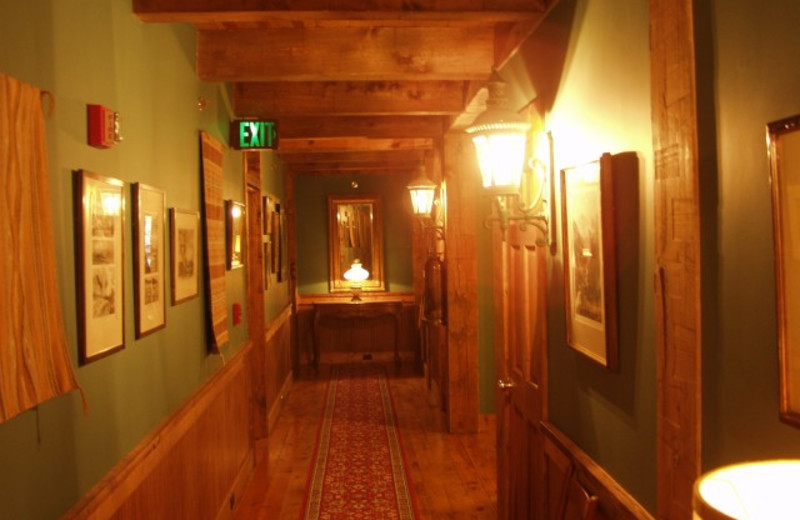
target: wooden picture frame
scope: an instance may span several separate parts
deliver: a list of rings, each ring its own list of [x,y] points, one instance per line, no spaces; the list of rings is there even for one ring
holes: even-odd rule
[[[244,266],[245,256],[245,239],[244,235],[245,223],[245,207],[243,203],[230,200],[225,200],[226,229],[226,266],[228,270],[240,268]]]
[[[343,275],[351,266],[354,260],[358,259],[369,273],[369,278],[360,284],[363,292],[377,292],[386,290],[383,267],[384,263],[383,218],[381,197],[374,195],[348,196],[338,196],[328,195],[328,220],[329,292],[350,292],[350,283],[343,279]]]
[[[84,170],[77,170],[73,173],[75,230],[76,272],[79,365],[84,365],[122,349],[125,345],[124,318],[124,277],[125,253],[124,246],[125,210],[125,197],[123,181]]]
[[[282,256],[283,242],[282,238],[284,230],[280,201],[277,199],[273,207],[273,216],[274,222],[273,226],[272,261],[272,271],[276,274],[276,278],[279,283],[282,279],[282,274],[281,270],[283,265]]]
[[[615,249],[613,179],[611,168],[612,159],[610,154],[604,154],[599,161],[561,170],[560,181],[564,276],[567,340],[569,346],[609,370],[617,370],[618,358],[616,280],[616,260]]]
[[[199,265],[200,237],[199,233],[200,216],[198,211],[179,209],[174,207],[169,209],[170,229],[170,248],[172,253],[170,266],[171,276],[171,302],[173,306],[191,300],[199,295]]]
[[[141,183],[133,183],[132,188],[132,200],[134,271],[134,298],[135,334],[138,339],[166,327],[166,249],[165,234],[166,212],[166,195],[164,191]]]
[[[800,114],[792,117],[769,123],[767,127],[772,195],[774,246],[778,333],[778,349],[780,377],[780,417],[782,421],[800,428]]]

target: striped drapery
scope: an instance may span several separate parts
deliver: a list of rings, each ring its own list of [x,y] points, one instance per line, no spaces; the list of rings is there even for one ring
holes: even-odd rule
[[[45,123],[40,90],[0,73],[0,226],[0,371],[0,423],[49,399],[79,388],[70,358],[60,303],[55,261],[48,178]]]
[[[205,276],[207,281],[208,293],[206,302],[207,318],[210,324],[212,340],[211,349],[214,353],[219,353],[221,348],[229,341],[227,325],[227,307],[225,277],[226,267],[225,218],[223,192],[223,167],[224,145],[216,139],[205,132],[200,132],[202,160],[203,196],[204,220],[203,225],[206,248]]]

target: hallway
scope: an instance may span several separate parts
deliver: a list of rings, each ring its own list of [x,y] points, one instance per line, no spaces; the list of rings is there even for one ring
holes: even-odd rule
[[[409,474],[419,513],[419,519],[496,519],[496,462],[494,417],[482,417],[480,434],[447,434],[444,427],[443,417],[426,386],[424,377],[406,367],[398,370],[392,366],[387,369],[390,388],[394,402]],[[298,519],[301,515],[309,469],[322,411],[330,367],[322,366],[318,375],[311,370],[298,375],[275,426],[268,439],[268,455],[261,459],[236,511],[236,520]]]

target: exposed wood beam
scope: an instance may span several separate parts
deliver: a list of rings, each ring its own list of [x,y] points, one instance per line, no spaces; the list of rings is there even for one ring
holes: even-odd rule
[[[198,32],[197,49],[197,71],[200,78],[207,81],[399,81],[485,79],[492,69],[494,34],[492,26],[468,29],[419,27],[397,28],[388,27],[295,29],[216,31],[202,30]]]
[[[445,118],[441,116],[354,116],[332,117],[309,117],[281,118],[278,123],[280,139],[304,138],[345,137],[367,137],[378,138],[401,137],[425,137],[430,138],[439,137],[445,132]]]
[[[432,148],[433,140],[429,138],[419,138],[377,139],[356,137],[354,138],[333,138],[311,139],[302,138],[292,139],[281,139],[279,143],[279,153],[284,154],[293,153],[312,154],[317,153],[367,151],[423,150]]]
[[[292,164],[290,168],[292,172],[300,174],[332,174],[337,172],[351,174],[355,173],[404,172],[415,172],[419,162],[417,161],[406,161],[402,162],[359,163],[347,163],[343,164],[335,163],[322,163]]]
[[[337,152],[317,153],[312,156],[305,154],[292,153],[280,154],[282,160],[289,165],[314,162],[315,163],[334,163],[341,164],[357,162],[383,162],[387,163],[403,161],[412,161],[416,163],[424,155],[424,150],[396,150],[390,151],[350,152]]]
[[[544,10],[545,0],[426,0],[412,2],[407,0],[374,0],[367,2],[360,0],[342,0],[332,3],[328,0],[305,0],[301,2],[250,0],[235,1],[235,6],[228,0],[134,0],[134,11],[141,20],[147,22],[166,22],[201,23],[210,22],[237,23],[276,20],[329,20],[334,19],[361,20],[408,19],[417,21],[448,20],[479,20],[494,22],[523,20]]]
[[[271,118],[338,115],[398,115],[432,115],[457,114],[465,109],[465,86],[463,81],[383,81],[361,82],[328,82],[266,82],[236,83],[233,90],[233,103],[235,113],[243,117],[258,117]]]

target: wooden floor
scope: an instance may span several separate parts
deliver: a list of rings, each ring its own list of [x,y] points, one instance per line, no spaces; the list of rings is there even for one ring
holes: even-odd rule
[[[442,413],[427,388],[423,377],[407,369],[397,370],[390,368],[390,384],[409,471],[421,519],[496,519],[496,461],[494,416],[486,416],[481,419],[481,432],[477,434],[449,434],[445,432]],[[236,508],[235,520],[299,520],[302,510],[308,473],[324,401],[328,372],[323,366],[318,373],[297,376],[280,417],[268,440],[268,455],[261,458],[251,482]]]

